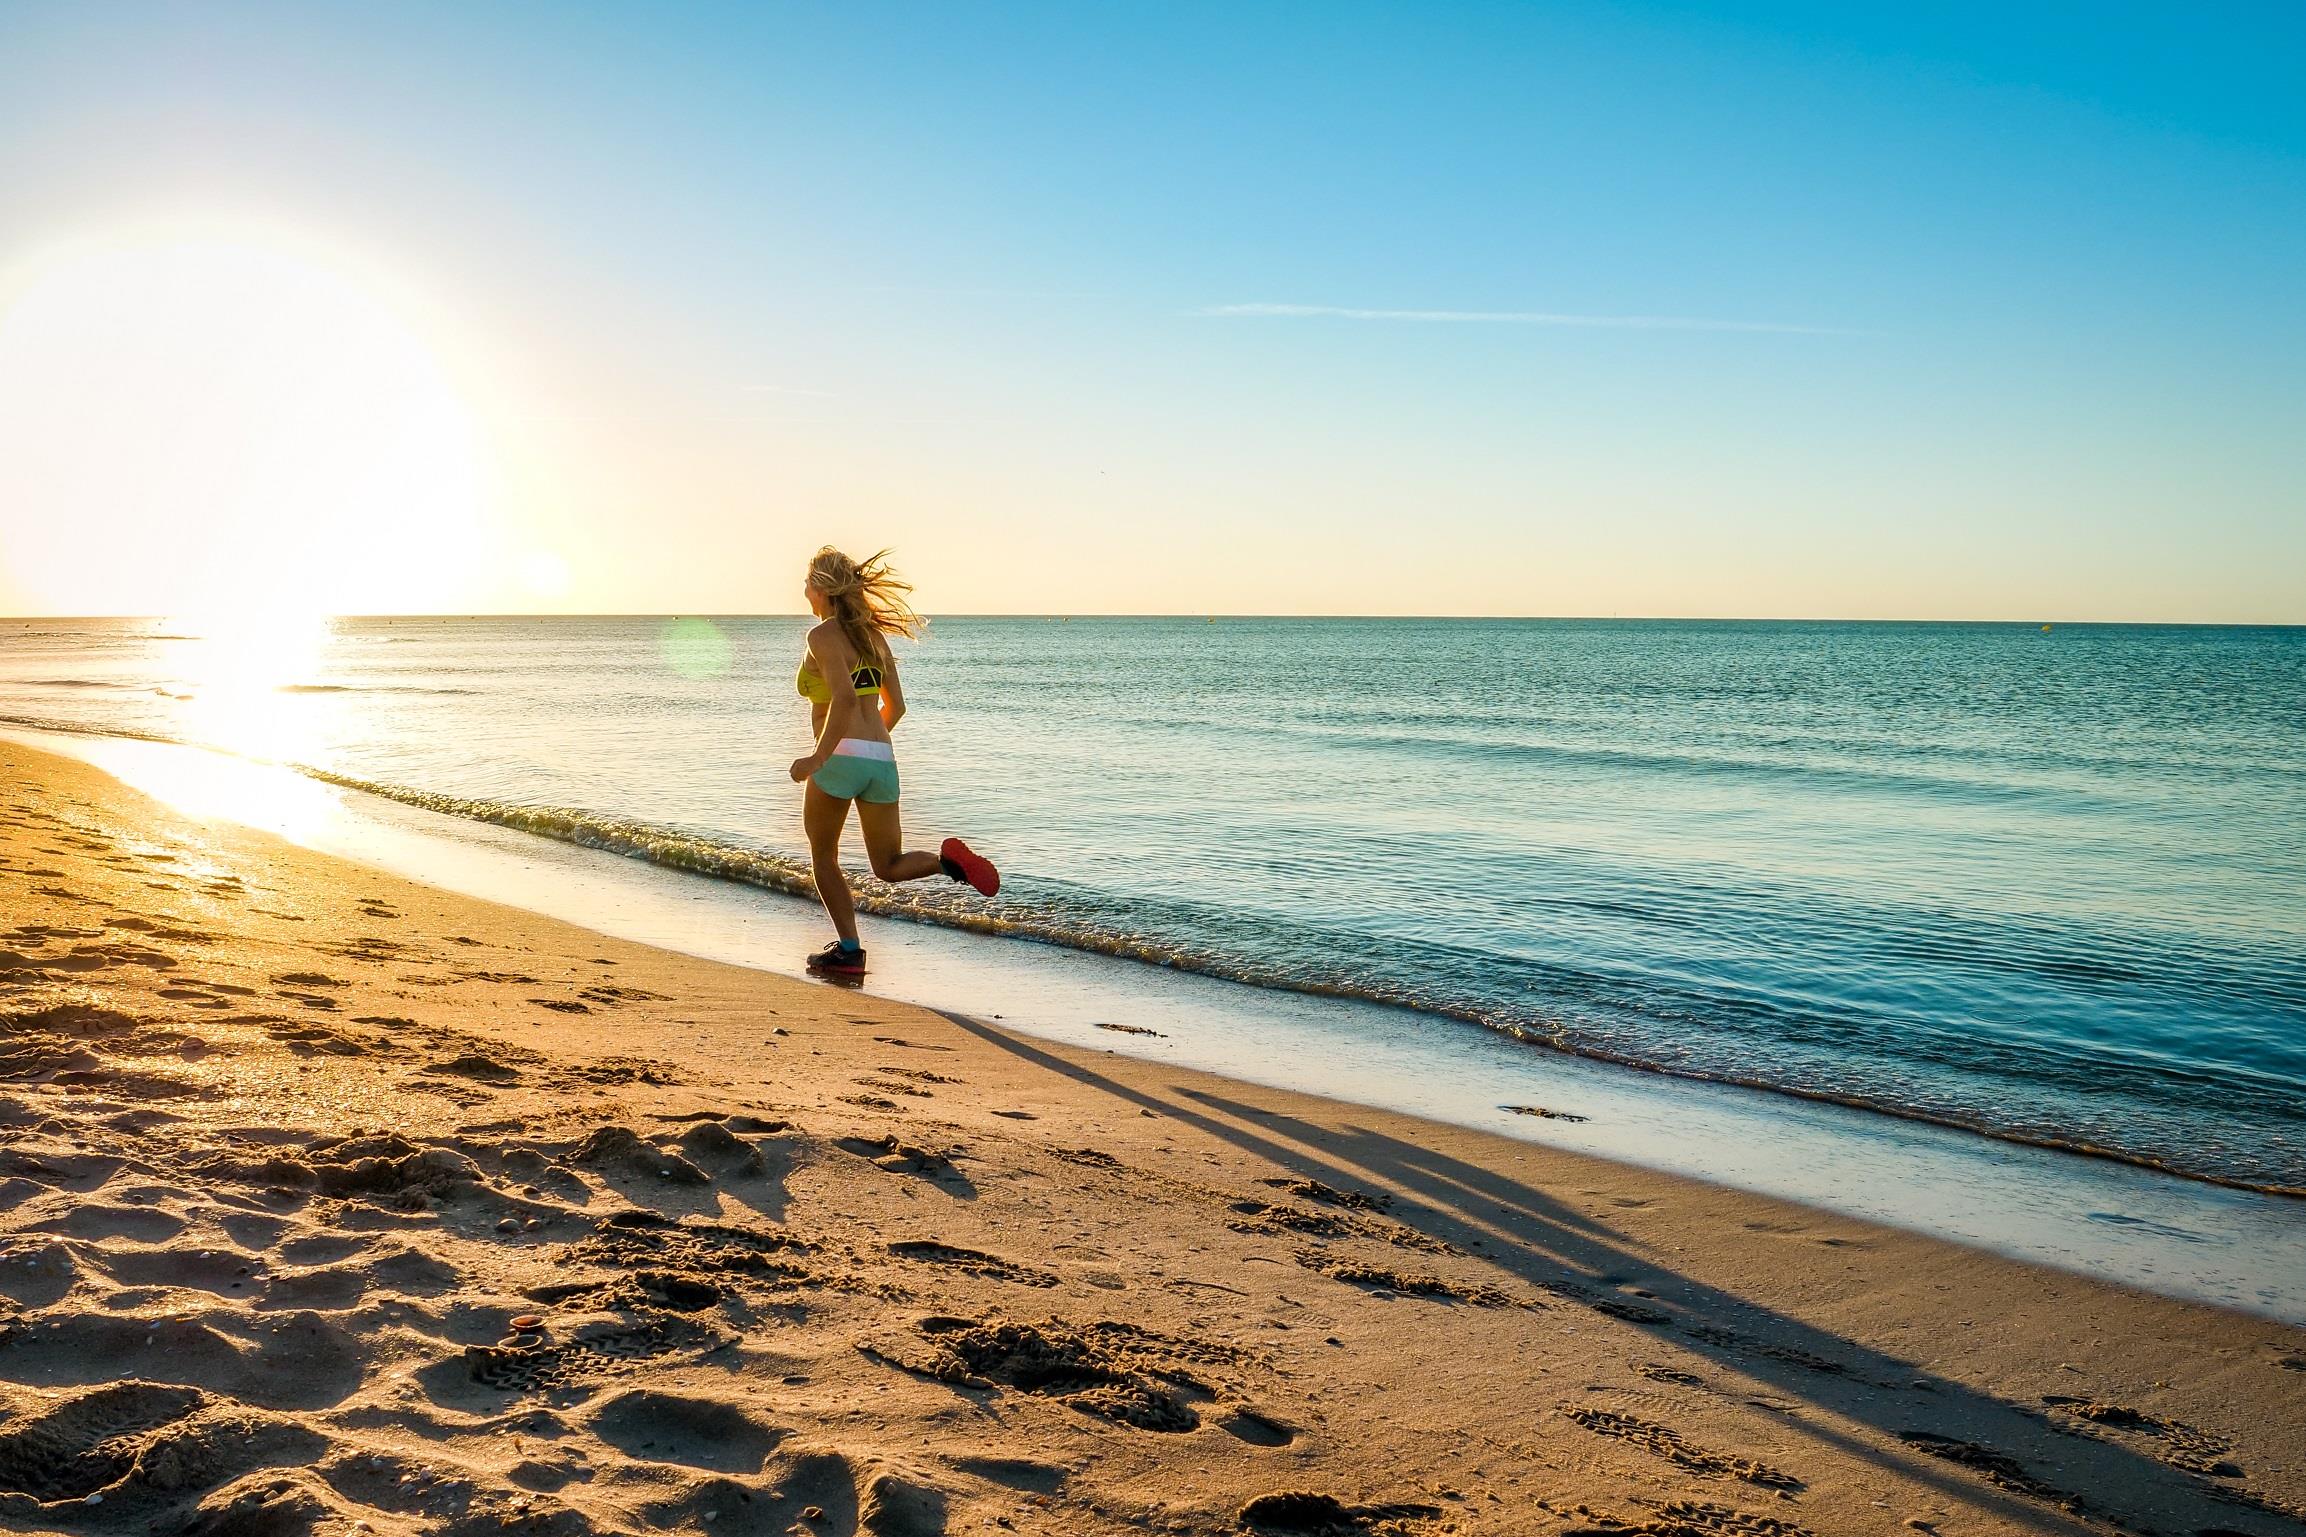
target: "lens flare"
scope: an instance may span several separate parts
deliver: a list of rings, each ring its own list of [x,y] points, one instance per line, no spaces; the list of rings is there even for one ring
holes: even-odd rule
[[[684,678],[699,679],[719,677],[729,672],[732,659],[731,644],[724,632],[711,621],[700,618],[679,618],[667,622],[659,634],[660,653],[669,669]]]

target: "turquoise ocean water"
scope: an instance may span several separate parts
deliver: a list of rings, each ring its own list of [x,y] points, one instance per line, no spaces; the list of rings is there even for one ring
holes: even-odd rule
[[[899,654],[913,710],[898,732],[908,826],[920,840],[958,830],[1002,860],[1009,885],[992,905],[943,883],[869,891],[871,906],[988,933],[988,944],[1041,941],[1196,969],[1261,987],[1342,993],[1423,1011],[1435,1033],[1483,1029],[1548,1048],[1954,1123],[1991,1135],[2097,1149],[2209,1180],[2306,1189],[2306,630],[2172,627],[1520,621],[949,618]],[[141,621],[0,621],[0,720],[216,746],[423,806],[773,889],[798,886],[798,792],[784,766],[808,746],[806,711],[792,689],[799,619],[350,620],[272,640]]]

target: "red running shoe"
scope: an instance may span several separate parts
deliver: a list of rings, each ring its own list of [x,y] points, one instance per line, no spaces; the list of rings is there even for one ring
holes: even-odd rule
[[[975,853],[960,838],[947,838],[940,847],[940,859],[945,872],[952,879],[968,884],[985,897],[997,895],[1000,883],[999,872],[992,862]]]

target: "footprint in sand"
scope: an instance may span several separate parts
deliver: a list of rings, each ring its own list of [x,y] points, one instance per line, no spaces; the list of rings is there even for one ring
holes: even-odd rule
[[[1797,1347],[1776,1344],[1722,1326],[1709,1324],[1693,1324],[1686,1327],[1690,1337],[1711,1345],[1796,1365],[1821,1374],[1845,1377],[1851,1376],[1848,1367]]]
[[[2073,1514],[2082,1514],[2087,1507],[2080,1497],[2036,1479],[2016,1460],[1990,1447],[1931,1432],[1909,1430],[1897,1432],[1900,1440],[1933,1457],[1978,1472],[1993,1486],[2051,1503]]]
[[[931,1264],[977,1277],[1039,1288],[1051,1288],[1061,1284],[1060,1279],[1052,1273],[1006,1260],[996,1255],[930,1240],[909,1240],[889,1243],[886,1248],[896,1258]]]
[[[1639,1325],[1651,1327],[1670,1326],[1671,1316],[1659,1309],[1646,1306],[1641,1303],[1613,1297],[1586,1295],[1583,1299],[1592,1310],[1604,1316]]]
[[[585,1082],[607,1086],[642,1084],[662,1086],[676,1084],[682,1081],[680,1076],[652,1062],[643,1059],[623,1057],[603,1057],[572,1071],[568,1076]]]
[[[940,1178],[957,1174],[951,1159],[947,1155],[904,1142],[892,1135],[879,1138],[856,1137],[837,1139],[833,1145],[857,1156],[865,1158],[886,1171]]]
[[[1262,1447],[1276,1448],[1290,1444],[1297,1434],[1291,1427],[1244,1404],[1234,1408],[1224,1419],[1217,1421],[1219,1428],[1249,1444]]]
[[[1647,1380],[1679,1386],[1703,1387],[1703,1380],[1696,1375],[1659,1363],[1640,1363],[1635,1366],[1636,1373]]]
[[[68,1399],[0,1431],[0,1489],[45,1503],[80,1501],[120,1481],[129,1472],[157,1430],[193,1415],[206,1401],[206,1395],[194,1389],[135,1382],[101,1387]]]
[[[1022,1457],[966,1455],[948,1459],[948,1465],[958,1472],[1022,1492],[1047,1496],[1057,1494],[1070,1476],[1069,1470],[1059,1465]]]
[[[1458,1283],[1436,1276],[1406,1273],[1351,1260],[1317,1250],[1299,1250],[1293,1258],[1300,1266],[1382,1296],[1409,1297],[1489,1308],[1540,1310],[1546,1305],[1485,1284]]]
[[[756,1479],[742,1481],[726,1476],[708,1478],[671,1498],[639,1506],[638,1513],[648,1530],[712,1532],[735,1526],[742,1534],[857,1533],[865,1537],[937,1537],[951,1529],[946,1497],[914,1473],[885,1466],[877,1459],[814,1450],[788,1458],[774,1455]]]
[[[97,1262],[113,1279],[127,1285],[199,1290],[243,1300],[263,1285],[252,1257],[231,1250],[125,1249],[116,1246],[101,1252]]]
[[[1109,1320],[1081,1327],[1053,1319],[1036,1324],[941,1317],[922,1318],[914,1327],[921,1340],[859,1345],[866,1357],[901,1371],[980,1391],[1004,1387],[1057,1400],[1079,1411],[1144,1430],[1175,1434],[1198,1429],[1201,1417],[1181,1396],[1187,1390],[1210,1396],[1179,1364],[1238,1360],[1223,1347],[1172,1338]]]
[[[820,1279],[801,1262],[816,1246],[787,1232],[726,1223],[693,1220],[677,1222],[644,1209],[610,1213],[589,1236],[568,1247],[566,1261],[619,1269],[680,1312],[710,1306],[722,1292],[712,1276],[738,1274],[764,1285],[814,1285]],[[556,1302],[597,1290],[603,1283],[588,1281],[530,1287],[525,1294],[538,1302]]]
[[[1559,1412],[1589,1431],[1608,1438],[1625,1440],[1679,1467],[1702,1474],[1727,1475],[1764,1488],[1797,1491],[1806,1487],[1802,1481],[1757,1460],[1719,1454],[1694,1446],[1672,1428],[1628,1414],[1585,1406],[1559,1405]]]
[[[586,1427],[603,1441],[642,1461],[678,1464],[734,1474],[756,1475],[785,1434],[733,1405],[708,1398],[695,1398],[639,1388],[612,1398],[590,1417]]]
[[[79,1282],[79,1267],[70,1250],[61,1243],[28,1244],[9,1242],[0,1244],[0,1295],[25,1308],[47,1307],[66,1297]]]
[[[243,1015],[230,1022],[259,1023],[267,1036],[285,1046],[296,1055],[362,1056],[368,1054],[368,1047],[355,1036],[321,1026],[281,1020],[259,1015]]]
[[[341,942],[323,943],[315,947],[323,952],[343,958],[371,964],[381,964],[409,959],[427,963],[433,958],[421,951],[397,941],[381,937],[363,935]]]
[[[769,1171],[763,1147],[745,1141],[731,1129],[732,1123],[704,1121],[695,1125],[679,1138],[683,1152],[698,1165],[712,1169],[717,1177],[740,1179],[765,1177]],[[763,1125],[774,1124],[781,1129],[784,1123],[753,1123]]]
[[[199,1164],[200,1172],[214,1178],[256,1185],[286,1201],[312,1196],[372,1203],[390,1210],[421,1213],[478,1195],[485,1189],[485,1177],[468,1156],[449,1146],[419,1144],[394,1134],[363,1134],[350,1137],[319,1139],[302,1149],[281,1146],[255,1156],[237,1149],[220,1151]]]
[[[729,1114],[714,1109],[656,1116],[657,1119],[676,1124],[685,1124],[710,1121],[719,1122],[723,1128],[733,1133],[762,1134],[782,1133],[792,1129],[792,1123],[782,1119],[768,1119],[745,1113]]]
[[[1659,1502],[1642,1501],[1653,1513],[1645,1518],[1623,1518],[1590,1512],[1594,1524],[1567,1528],[1556,1537],[1709,1537],[1814,1537],[1807,1529],[1782,1519],[1745,1512],[1710,1502],[1678,1499]],[[1580,1514],[1588,1514],[1585,1505],[1575,1507]]]
[[[955,1085],[963,1083],[961,1079],[929,1070],[884,1065],[873,1067],[872,1072],[880,1077],[910,1080],[915,1083],[944,1085]]]
[[[680,1185],[707,1185],[711,1177],[681,1154],[666,1152],[644,1141],[627,1126],[609,1125],[594,1130],[568,1157],[569,1162],[607,1172],[618,1172]]]
[[[727,1336],[680,1318],[667,1316],[632,1325],[617,1324],[584,1329],[564,1343],[517,1346],[467,1346],[461,1364],[471,1381],[503,1393],[539,1391],[614,1372],[621,1367],[679,1354],[694,1358],[718,1349],[729,1342]]]
[[[2056,1412],[2051,1424],[2061,1432],[2093,1439],[2114,1440],[2106,1431],[2121,1431],[2153,1439],[2157,1458],[2187,1471],[2215,1478],[2242,1478],[2245,1471],[2228,1457],[2233,1445],[2225,1439],[2188,1424],[2115,1403],[2066,1395],[2044,1395],[2042,1401]]]
[[[179,964],[174,958],[156,950],[125,942],[91,945],[77,945],[66,955],[54,959],[35,957],[28,963],[37,968],[54,971],[79,972],[101,970],[130,965],[140,966],[155,970],[172,970]]]
[[[214,942],[214,936],[203,931],[188,929],[136,915],[115,915],[104,920],[107,928],[141,933],[150,939],[182,943],[205,944]]]
[[[1235,1214],[1226,1221],[1232,1231],[1256,1235],[1274,1235],[1290,1232],[1326,1238],[1358,1236],[1363,1230],[1350,1219],[1336,1214],[1307,1211],[1299,1208],[1253,1200],[1241,1200],[1230,1203],[1230,1210]]]
[[[1420,1523],[1441,1517],[1440,1507],[1411,1503],[1348,1505],[1332,1495],[1301,1491],[1287,1491],[1261,1496],[1246,1503],[1238,1514],[1238,1523],[1245,1531],[1281,1537],[1330,1537],[1335,1534],[1373,1533],[1382,1530],[1410,1536],[1415,1529],[1406,1523]]]
[[[671,996],[638,988],[629,988],[595,984],[581,990],[579,996],[585,1000],[610,1006],[620,1006],[627,1003],[645,1001],[666,1001]]]
[[[1392,1196],[1381,1193],[1373,1194],[1339,1189],[1309,1178],[1276,1177],[1261,1179],[1260,1183],[1321,1204],[1353,1210],[1387,1210],[1392,1204]]]
[[[485,1083],[502,1085],[518,1082],[522,1076],[519,1070],[484,1054],[465,1053],[455,1057],[427,1064],[421,1071],[430,1074],[449,1076]]]
[[[28,1333],[10,1345],[11,1376],[49,1386],[112,1383],[135,1372],[165,1373],[174,1382],[236,1397],[247,1403],[283,1410],[312,1409],[336,1404],[358,1387],[365,1376],[368,1345],[320,1314],[300,1311],[253,1317],[227,1310],[157,1320],[73,1311],[50,1319],[52,1327]]]
[[[277,1257],[292,1264],[309,1265],[335,1264],[362,1252],[370,1246],[371,1240],[350,1234],[314,1233],[285,1240],[274,1239],[271,1250]],[[261,1220],[271,1225],[274,1232],[284,1231],[287,1225],[282,1219],[266,1217]]]
[[[461,1290],[467,1283],[464,1276],[446,1263],[425,1250],[404,1245],[380,1252],[365,1264],[366,1274],[375,1285],[403,1294],[430,1297]]]
[[[932,1091],[916,1083],[875,1077],[860,1077],[852,1081],[870,1090],[912,1097],[925,1098],[934,1098]]]
[[[86,1240],[126,1239],[137,1243],[154,1244],[166,1242],[185,1229],[186,1220],[166,1212],[149,1208],[98,1203],[79,1203],[60,1217],[28,1225],[27,1231],[54,1232]]]
[[[0,1179],[13,1177],[58,1190],[87,1194],[105,1185],[123,1166],[122,1160],[102,1154],[77,1152],[52,1143],[25,1141],[0,1149]]]
[[[324,1268],[303,1272],[273,1276],[255,1305],[264,1310],[298,1309],[325,1313],[346,1311],[358,1305],[368,1290],[368,1279],[358,1270],[342,1268]]]

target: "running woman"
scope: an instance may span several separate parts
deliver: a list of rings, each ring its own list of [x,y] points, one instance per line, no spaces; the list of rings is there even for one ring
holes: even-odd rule
[[[811,631],[795,683],[810,704],[817,749],[791,763],[791,779],[805,783],[804,818],[817,890],[838,937],[806,960],[811,971],[851,977],[865,973],[865,953],[858,940],[853,896],[839,864],[839,842],[853,802],[874,876],[897,883],[942,874],[991,897],[999,890],[999,871],[958,838],[946,838],[938,854],[903,850],[899,810],[899,779],[890,736],[906,709],[889,635],[918,636],[924,623],[906,599],[912,588],[892,571],[885,550],[859,563],[828,545],[810,561],[804,592],[818,623]]]

